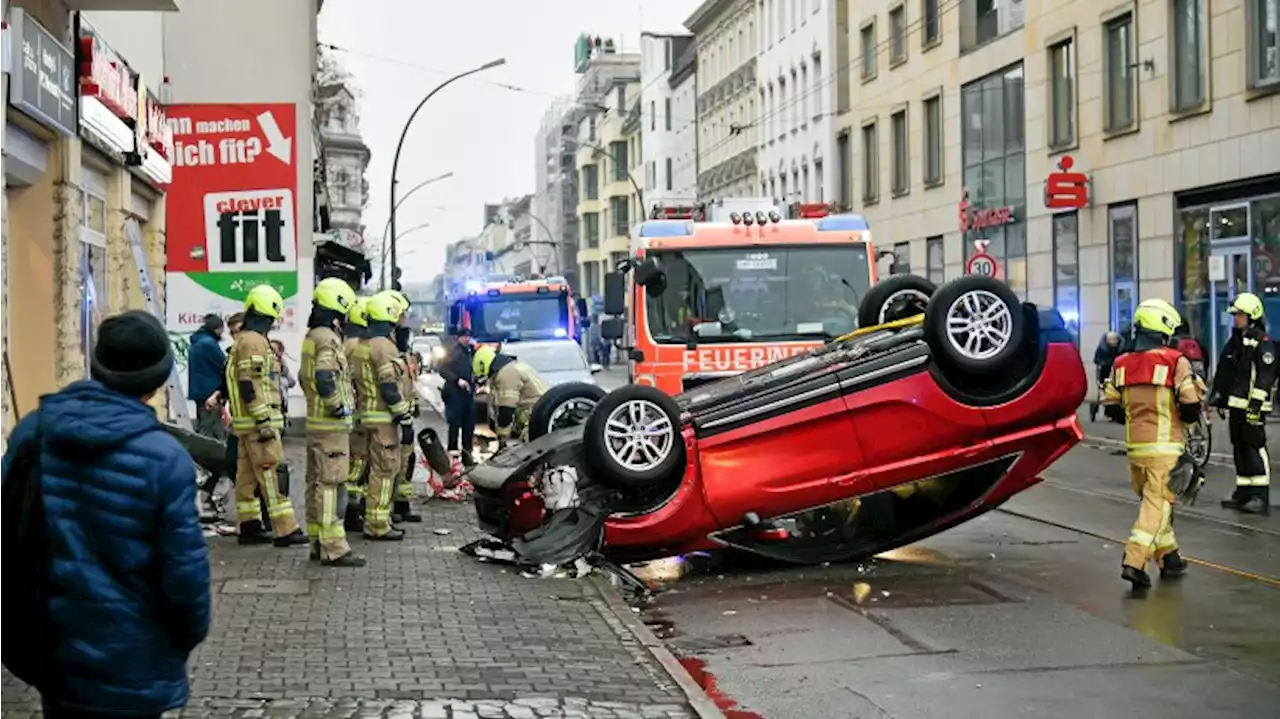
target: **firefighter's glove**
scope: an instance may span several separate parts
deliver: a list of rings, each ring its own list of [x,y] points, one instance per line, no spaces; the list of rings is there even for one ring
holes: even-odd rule
[[[417,418],[421,417],[421,408],[419,405],[415,405],[413,409],[413,418]]]
[[[258,437],[260,442],[271,442],[279,439],[279,435],[276,429],[265,426],[260,426],[258,429]]]
[[[400,424],[400,444],[403,446],[412,446],[414,442],[413,428],[412,424]]]
[[[1262,419],[1261,402],[1258,400],[1252,400],[1249,404],[1246,410],[1246,421],[1250,424],[1258,425],[1262,423]]]
[[[350,408],[342,405],[329,408],[329,416],[335,418],[343,419],[351,416],[352,412]]]
[[[413,417],[409,414],[405,414],[401,415],[394,416],[396,423],[403,426],[408,426],[411,430],[413,426]]]

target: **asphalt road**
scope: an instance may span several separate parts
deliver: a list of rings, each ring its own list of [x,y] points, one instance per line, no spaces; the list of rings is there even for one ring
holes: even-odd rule
[[[1098,718],[1272,716],[1280,698],[1280,515],[1245,523],[1216,505],[1231,486],[1231,470],[1215,469],[1200,505],[1180,512],[1176,526],[1184,554],[1195,561],[1188,575],[1135,596],[1119,577],[1122,546],[1137,508],[1129,492],[1125,459],[1106,449],[1080,446],[1051,469],[1045,484],[1017,496],[1000,509],[938,536],[864,564],[801,568],[760,567],[711,559],[649,567],[653,572],[690,572],[670,586],[646,617],[695,671],[705,670],[728,716],[749,719],[884,717],[923,719],[968,716]]]

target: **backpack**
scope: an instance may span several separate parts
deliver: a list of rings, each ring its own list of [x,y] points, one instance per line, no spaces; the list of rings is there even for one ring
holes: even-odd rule
[[[49,592],[49,550],[41,484],[40,439],[37,435],[24,444],[13,448],[14,455],[4,480],[0,506],[0,569],[6,589],[4,601],[0,607],[0,621],[13,627],[24,627],[24,632],[11,631],[0,639],[0,660],[9,671],[21,680],[40,691],[49,681],[54,640],[48,608]]]

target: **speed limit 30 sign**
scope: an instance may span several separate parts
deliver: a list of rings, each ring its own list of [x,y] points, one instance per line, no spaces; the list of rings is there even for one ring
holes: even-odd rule
[[[984,252],[977,252],[968,259],[965,266],[965,273],[968,275],[974,275],[994,278],[997,274],[998,265],[996,259],[991,255]]]

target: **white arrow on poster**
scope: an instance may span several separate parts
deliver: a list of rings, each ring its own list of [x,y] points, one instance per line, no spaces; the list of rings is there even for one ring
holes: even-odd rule
[[[267,152],[286,164],[290,164],[291,158],[292,140],[285,137],[278,125],[274,116],[269,110],[257,116],[257,118],[267,142]]]

